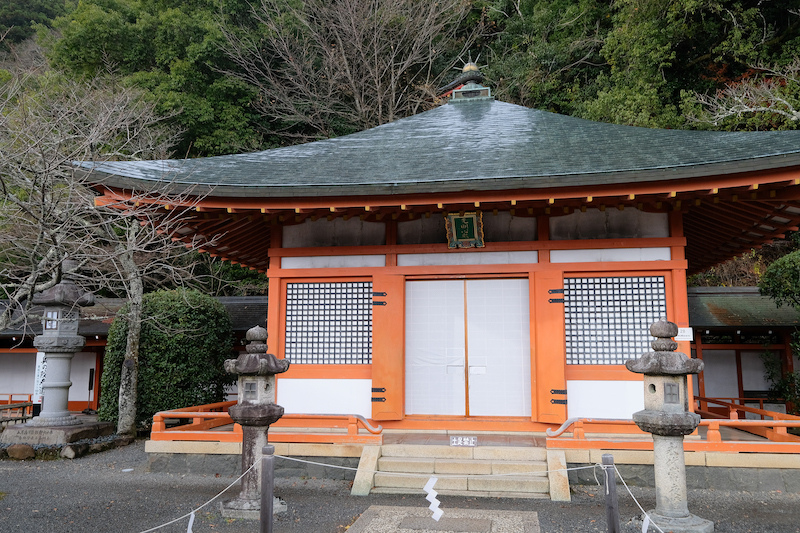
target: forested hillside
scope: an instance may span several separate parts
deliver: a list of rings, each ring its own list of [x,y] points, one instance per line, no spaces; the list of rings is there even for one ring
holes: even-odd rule
[[[106,75],[142,92],[182,133],[172,148],[175,157],[218,155],[273,147],[351,133],[440,105],[436,89],[456,77],[456,69],[471,57],[477,61],[499,100],[599,121],[658,128],[795,129],[800,117],[800,9],[796,0],[293,0],[36,0],[6,0],[0,8],[0,33],[7,64],[25,40],[37,39],[51,68],[77,81]],[[697,281],[710,284],[751,283],[774,257],[756,252],[747,262],[750,274],[717,271]],[[778,256],[794,245],[784,245],[771,255]]]
[[[251,4],[245,0],[88,0],[60,2],[9,1],[0,8],[0,31],[9,31],[5,45],[19,42],[37,30],[52,66],[76,77],[109,72],[146,91],[165,115],[179,111],[174,119],[185,133],[175,148],[176,156],[216,155],[294,143],[359,130],[437,105],[435,88],[449,81],[469,54],[478,61],[500,100],[596,120],[649,127],[744,129],[796,128],[799,87],[797,74],[800,45],[800,11],[795,0],[751,0],[470,0],[336,0],[265,0]],[[700,105],[705,94],[717,115],[708,115],[709,106]],[[713,98],[727,87],[728,100]]]

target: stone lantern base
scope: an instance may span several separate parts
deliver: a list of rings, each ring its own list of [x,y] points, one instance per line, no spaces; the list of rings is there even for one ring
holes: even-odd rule
[[[236,498],[236,499],[223,501],[220,505],[221,515],[226,518],[240,519],[259,520],[261,503],[260,499],[251,499]],[[277,497],[273,497],[273,514],[279,514],[287,511],[288,507],[286,502]]]
[[[8,426],[0,435],[0,443],[9,444],[35,444],[54,445],[67,444],[86,439],[90,439],[114,434],[115,430],[114,425],[109,422],[97,422],[94,418],[86,419],[80,416],[69,416],[73,423],[69,425],[63,424],[64,420],[59,419],[57,424],[47,425],[48,420],[37,417],[25,424]]]
[[[714,524],[713,522],[691,514],[685,517],[677,518],[659,515],[654,509],[647,512],[652,522],[656,524],[662,531],[673,533],[714,533]],[[658,531],[652,524],[648,529],[648,533]],[[643,520],[639,520],[640,525]]]

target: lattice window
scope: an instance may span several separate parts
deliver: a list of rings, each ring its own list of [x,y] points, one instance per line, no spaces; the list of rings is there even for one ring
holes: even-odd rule
[[[294,364],[370,364],[372,351],[372,282],[347,282],[343,283],[292,283],[287,285],[286,324],[285,356]]]
[[[643,277],[565,278],[564,283],[566,354],[568,364],[624,364],[626,360],[636,358],[649,351],[652,338],[649,333],[649,325],[666,315],[666,294],[664,276]]]

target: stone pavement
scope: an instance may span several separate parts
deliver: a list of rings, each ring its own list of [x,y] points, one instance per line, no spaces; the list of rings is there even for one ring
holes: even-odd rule
[[[417,507],[393,506],[381,506],[373,505],[368,508],[348,530],[348,533],[389,533],[406,530],[414,532],[471,533],[541,533],[537,512],[494,510],[490,511],[455,509],[448,509],[446,517],[442,517],[436,522],[432,517],[429,509]]]
[[[155,528],[158,533],[186,533],[191,512],[206,504],[236,478],[225,474],[181,474],[150,471],[142,440],[131,445],[71,460],[33,461],[0,460],[0,533],[140,533]],[[288,511],[275,517],[274,533],[430,533],[438,530],[419,527],[436,526],[423,494],[373,494],[363,497],[350,496],[350,481],[308,477],[276,478],[276,494],[287,502]],[[538,521],[538,533],[595,533],[606,532],[603,488],[595,486],[573,486],[572,501],[568,503],[537,499],[483,498],[439,495],[443,512],[441,525],[459,533],[486,526],[489,520],[499,526],[502,517],[528,524],[529,529],[509,530],[518,533],[530,533]],[[689,509],[697,515],[715,521],[715,533],[800,533],[800,494],[777,491],[746,491],[733,482],[729,490],[689,490]],[[253,521],[223,518],[216,501],[196,512],[192,533],[257,533],[259,525]],[[639,533],[634,519],[640,512],[623,487],[619,487],[622,533]],[[646,509],[654,508],[655,499],[652,488],[632,487],[633,492]],[[239,491],[234,487],[221,497],[230,498]],[[381,523],[399,519],[399,523]]]

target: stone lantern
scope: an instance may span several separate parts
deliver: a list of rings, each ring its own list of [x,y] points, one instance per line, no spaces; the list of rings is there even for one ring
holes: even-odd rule
[[[33,344],[40,351],[44,353],[47,363],[47,371],[43,387],[43,403],[40,415],[28,423],[33,426],[66,426],[79,424],[78,420],[68,411],[68,400],[70,383],[71,362],[74,356],[85,344],[85,338],[78,335],[79,317],[78,307],[94,305],[94,296],[77,286],[70,271],[78,267],[74,260],[65,260],[62,265],[62,281],[50,288],[33,296],[32,304],[44,306],[42,322],[43,326],[42,334],[34,337]]]
[[[709,533],[714,531],[714,523],[698,517],[688,512],[684,453],[683,444],[684,436],[693,432],[699,424],[701,416],[689,411],[687,375],[699,373],[703,368],[702,360],[692,359],[677,351],[677,343],[671,339],[678,334],[677,324],[661,319],[650,326],[650,334],[656,338],[651,345],[654,351],[645,353],[641,358],[627,361],[626,366],[630,371],[644,374],[644,410],[633,413],[633,419],[639,428],[652,434],[654,445],[654,466],[656,497],[656,509],[648,513],[654,523],[664,531],[676,533]]]
[[[257,326],[246,332],[247,345],[246,352],[235,359],[225,360],[224,367],[228,373],[238,374],[238,403],[228,409],[231,419],[243,427],[242,459],[242,472],[250,471],[242,478],[242,489],[237,498],[223,502],[222,507],[223,517],[259,519],[261,491],[261,449],[267,445],[269,426],[283,416],[284,408],[275,404],[275,374],[282,373],[288,370],[289,361],[277,359],[274,355],[267,353],[267,332],[264,328]],[[256,463],[254,469],[248,470]]]

